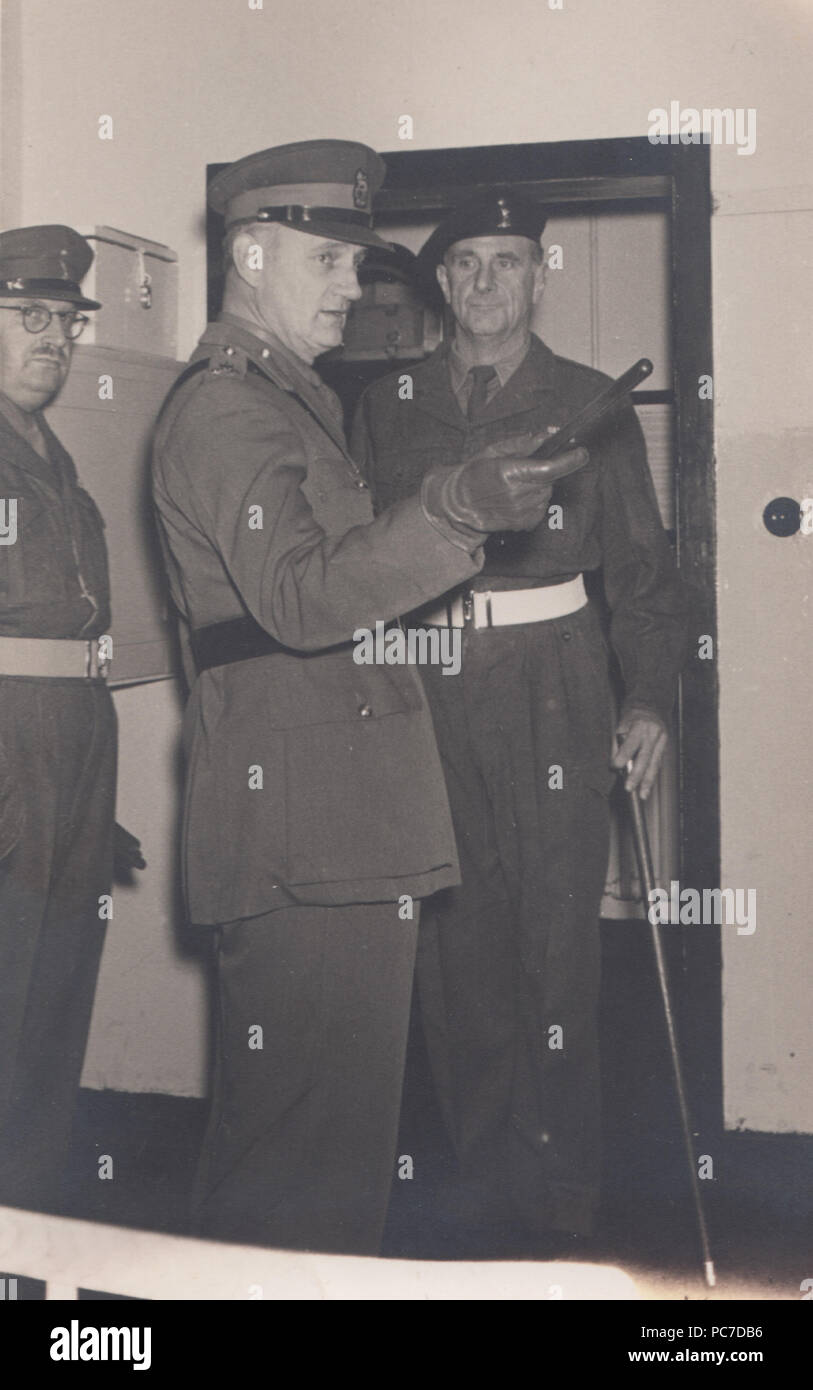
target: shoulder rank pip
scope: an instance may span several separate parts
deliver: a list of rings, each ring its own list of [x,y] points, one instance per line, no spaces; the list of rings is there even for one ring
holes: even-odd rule
[[[227,374],[242,377],[246,375],[248,363],[247,355],[243,350],[230,344],[215,347],[209,359],[208,372],[210,376]]]

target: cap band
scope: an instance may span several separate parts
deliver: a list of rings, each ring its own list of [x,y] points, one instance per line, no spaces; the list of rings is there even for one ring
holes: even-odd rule
[[[18,277],[12,280],[0,281],[0,293],[7,291],[12,291],[16,293],[61,300],[66,298],[66,291],[75,295],[81,295],[81,288],[76,282],[65,279],[55,279],[35,278],[27,279]]]
[[[341,208],[288,205],[283,207],[260,207],[256,213],[257,220],[268,222],[282,222],[295,227],[311,222],[352,224],[372,228],[372,215]]]
[[[231,221],[253,215],[259,207],[316,206],[370,213],[370,195],[365,188],[361,193],[348,183],[315,183],[279,184],[242,191],[229,198],[226,213],[227,220]]]

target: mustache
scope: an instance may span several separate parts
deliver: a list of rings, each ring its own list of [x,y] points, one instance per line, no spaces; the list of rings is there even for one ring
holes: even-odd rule
[[[43,344],[40,348],[36,349],[30,354],[33,359],[44,357],[47,358],[55,358],[61,362],[67,362],[68,358],[66,350],[55,345]]]

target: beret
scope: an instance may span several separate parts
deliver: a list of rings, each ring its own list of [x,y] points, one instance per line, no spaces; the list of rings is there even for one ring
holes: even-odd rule
[[[441,263],[446,252],[453,244],[466,238],[504,235],[525,237],[537,244],[546,224],[547,217],[542,205],[532,202],[508,188],[497,189],[475,196],[455,208],[434,230],[418,254],[417,263],[418,276],[425,290],[435,296],[437,292],[435,269]]]

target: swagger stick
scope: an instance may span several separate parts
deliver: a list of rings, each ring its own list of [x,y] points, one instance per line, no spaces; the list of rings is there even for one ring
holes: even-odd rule
[[[714,1265],[711,1256],[705,1217],[698,1182],[691,1126],[670,993],[665,959],[658,924],[651,921],[649,913],[655,882],[649,839],[642,804],[636,789],[628,792],[644,904],[650,926],[676,1088],[703,1258],[705,1282],[710,1289],[716,1284]],[[627,763],[627,772],[632,771],[632,761]]]
[[[650,359],[642,358],[585,404],[563,425],[550,436],[544,442],[531,456],[536,459],[548,459],[584,443],[589,444],[590,433],[613,410],[623,402],[624,398],[653,372],[653,364]]]

